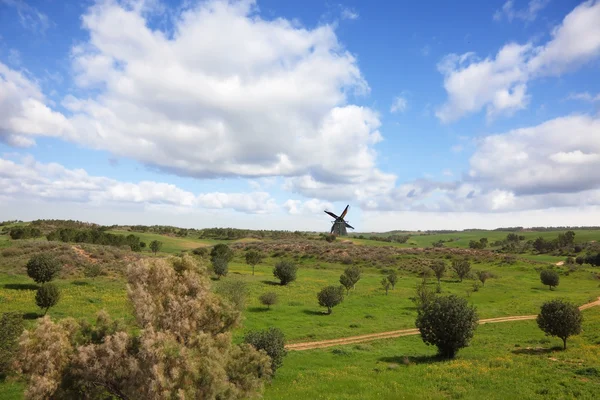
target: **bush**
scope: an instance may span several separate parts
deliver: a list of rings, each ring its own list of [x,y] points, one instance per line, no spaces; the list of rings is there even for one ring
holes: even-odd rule
[[[430,302],[436,297],[434,292],[429,288],[425,282],[421,282],[419,285],[418,283],[416,288],[415,295],[412,299],[415,304],[417,308],[421,308]],[[437,287],[440,287],[439,283]]]
[[[46,283],[39,287],[36,294],[35,299],[37,306],[44,310],[44,315],[46,314],[49,308],[57,304],[60,298],[60,291],[57,286],[51,283]]]
[[[259,301],[269,309],[271,305],[273,305],[277,303],[278,297],[276,293],[272,292],[266,292],[268,293],[264,293],[259,297]]]
[[[317,298],[320,306],[327,307],[328,311],[328,314],[331,314],[332,308],[336,306],[342,302],[344,297],[343,292],[343,286],[327,286],[320,291],[317,295]]]
[[[395,287],[395,283],[396,284],[398,280],[398,276],[396,272],[396,271],[393,270],[388,274],[387,279],[391,285],[392,291]]]
[[[452,263],[452,268],[455,272],[459,278],[461,282],[468,276],[471,270],[471,266],[469,262],[465,260],[457,260]]]
[[[286,285],[296,280],[297,267],[294,263],[287,261],[279,261],[275,266],[273,270],[273,274],[276,278],[280,280],[281,285]]]
[[[552,288],[558,286],[559,282],[559,277],[558,273],[552,270],[542,270],[540,274],[540,278],[542,283],[545,285],[549,286],[549,289],[552,290]]]
[[[264,350],[271,359],[272,376],[273,374],[274,376],[277,369],[282,366],[284,357],[286,356],[287,352],[285,348],[285,338],[283,333],[280,329],[271,327],[269,329],[261,331],[252,331],[247,334],[244,339],[244,342],[253,346],[257,350]]]
[[[192,250],[192,252],[193,254],[198,256],[203,257],[207,256],[209,254],[208,249],[207,247],[199,247]]]
[[[85,277],[92,278],[99,276],[102,272],[100,265],[96,263],[91,263],[93,264],[86,264],[83,269],[84,275]]]
[[[22,315],[15,312],[2,313],[0,320],[0,380],[11,371],[12,361],[17,350],[18,340],[24,328]]]
[[[438,348],[438,352],[441,356],[449,358],[454,358],[459,349],[468,346],[470,340],[473,336],[478,323],[478,317],[475,308],[468,305],[467,300],[454,295],[437,297],[419,308],[416,321],[416,325],[420,332],[423,341],[428,345],[434,345]]]
[[[486,271],[477,271],[476,273],[478,280],[483,284],[481,285],[485,286],[485,282],[490,278],[492,277],[492,274],[490,272]]]
[[[228,272],[228,262],[226,258],[221,257],[217,257],[217,258],[212,259],[211,263],[212,261],[213,271],[219,280],[222,276],[226,276]]]
[[[62,268],[60,262],[48,254],[39,254],[32,257],[28,262],[26,266],[28,276],[32,278],[37,283],[44,283],[49,282],[55,278]]]
[[[325,236],[325,240],[330,243],[336,240],[336,236],[332,234],[330,234]]]
[[[238,279],[230,279],[232,280],[227,280],[219,284],[217,288],[216,292],[225,298],[233,304],[237,310],[242,311],[245,309],[247,296],[248,296],[248,286],[246,282],[242,280]]]
[[[441,279],[443,276],[446,269],[446,263],[442,260],[435,260],[430,267],[430,268],[434,273],[437,279],[439,285]]]
[[[150,244],[149,247],[151,251],[155,254],[161,249],[163,244],[162,242],[157,240],[153,240]],[[133,248],[132,249],[133,251]]]
[[[220,244],[215,245],[210,252],[211,262],[218,258],[224,259],[227,263],[231,261],[233,258],[233,251],[225,244],[220,243]]]
[[[548,335],[558,337],[563,340],[563,349],[567,349],[567,338],[572,335],[580,334],[583,317],[578,307],[575,305],[560,299],[556,299],[551,301],[547,302],[542,305],[540,314],[537,316],[537,320],[538,327]]]
[[[386,293],[386,296],[388,293],[389,288],[390,290],[391,285],[390,281],[386,278],[384,278],[381,280],[381,284]]]

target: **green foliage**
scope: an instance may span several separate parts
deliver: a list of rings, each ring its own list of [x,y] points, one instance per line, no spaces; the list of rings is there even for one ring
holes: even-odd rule
[[[42,253],[31,257],[26,266],[28,276],[33,279],[37,283],[43,283],[48,282],[55,278],[57,274],[61,271],[62,267],[59,261],[52,256],[51,255]]]
[[[361,278],[361,271],[359,267],[357,266],[350,266],[345,269],[343,274],[347,277],[352,284],[352,286],[354,289],[356,284]]]
[[[446,262],[443,260],[435,260],[430,266],[431,269],[434,273],[437,279],[438,283],[440,283],[440,281],[444,274],[446,270]]]
[[[209,253],[209,251],[207,247],[198,247],[192,250],[192,252],[193,254],[198,256],[203,257],[207,256]]]
[[[557,272],[553,270],[545,269],[547,270],[542,270],[540,274],[540,279],[543,284],[548,286],[552,291],[552,288],[558,286],[559,282],[559,276]]]
[[[234,255],[232,250],[225,244],[219,243],[213,247],[210,253],[211,261],[215,261],[214,260],[219,258],[224,260],[228,263],[232,260]]]
[[[473,336],[478,324],[478,317],[475,308],[469,305],[466,299],[453,295],[448,296],[440,296],[435,298],[418,309],[418,315],[416,321],[416,325],[420,332],[422,340],[427,344],[437,346],[439,355],[449,358],[454,358],[459,349],[468,346],[469,342]]]
[[[0,380],[11,371],[11,365],[17,350],[18,339],[24,329],[22,314],[15,312],[2,313],[0,317]]]
[[[279,261],[275,266],[273,270],[273,274],[276,278],[280,280],[281,285],[286,285],[296,280],[297,271],[298,267],[293,263],[289,261]]]
[[[92,278],[96,277],[101,275],[102,271],[102,270],[101,266],[97,263],[90,263],[85,265],[83,269],[84,275],[85,277]]]
[[[236,309],[240,311],[244,311],[246,304],[246,300],[249,292],[247,283],[240,279],[230,279],[219,283],[216,292],[221,295],[233,304]]]
[[[213,258],[211,262],[212,264],[213,270],[215,274],[219,280],[222,276],[226,276],[228,272],[228,262],[226,258],[222,257],[216,257],[218,258]]]
[[[323,288],[317,295],[317,298],[320,306],[328,308],[328,314],[331,314],[332,308],[336,306],[342,302],[344,297],[343,286],[335,286],[331,285]]]
[[[462,282],[464,278],[468,277],[469,274],[471,270],[471,266],[469,261],[465,260],[456,260],[452,262],[452,269],[454,270],[458,277],[461,282]]]
[[[560,299],[556,299],[544,303],[541,308],[540,314],[538,315],[536,320],[539,328],[548,335],[558,337],[563,340],[563,348],[567,349],[567,340],[569,336],[578,335],[581,331],[583,317],[579,309],[576,305]]]
[[[339,281],[341,284],[341,285],[345,287],[347,291],[347,294],[349,294],[350,289],[352,289],[354,285],[354,283],[351,278],[347,275],[343,273],[344,274],[341,274]]]
[[[155,254],[161,249],[163,244],[162,242],[157,240],[153,240],[152,242],[151,240],[149,247],[151,251]]]
[[[398,276],[396,271],[394,270],[393,270],[387,275],[387,279],[391,285],[391,288],[394,289],[396,284],[398,280]]]
[[[482,238],[478,241],[472,240],[469,242],[469,248],[474,249],[483,249],[487,247],[488,243],[488,239],[486,238]]]
[[[283,365],[283,360],[287,353],[285,346],[285,337],[282,331],[277,328],[272,327],[265,330],[255,331],[251,331],[244,336],[244,343],[252,345],[257,350],[265,351],[267,355],[271,358],[271,363],[272,375],[275,375],[276,370]]]
[[[60,298],[60,292],[59,288],[55,285],[51,283],[45,283],[38,288],[36,293],[35,300],[37,306],[44,310],[44,315],[46,314],[49,308],[55,306],[58,302]]]
[[[390,281],[386,278],[383,278],[380,283],[385,291],[386,295],[388,294],[388,290],[390,289],[391,285]]]
[[[9,235],[13,240],[26,239],[41,237],[42,233],[40,229],[28,225],[26,226],[19,226],[13,227],[9,229]]]
[[[329,234],[325,236],[325,240],[329,243],[334,242],[336,240],[336,236],[333,234]]]
[[[84,229],[72,227],[58,228],[47,235],[47,239],[50,241],[58,241],[76,243],[86,243],[113,246],[129,246],[132,251],[141,251],[141,247],[140,238],[132,234],[126,235],[118,235],[105,232],[105,228],[100,228]]]
[[[246,263],[252,267],[252,275],[254,275],[255,266],[261,262],[263,257],[258,251],[254,250],[250,250],[246,252],[245,257]]]
[[[415,295],[412,299],[415,306],[419,309],[423,307],[435,299],[436,295],[428,286],[425,281],[420,282],[422,283],[416,285]],[[439,288],[439,283],[438,286]]]
[[[260,295],[259,300],[263,305],[267,306],[269,310],[272,304],[273,305],[277,303],[278,299],[278,297],[276,293],[272,292],[267,292]]]
[[[481,270],[476,272],[476,275],[478,279],[482,284],[484,286],[485,286],[485,282],[492,277],[492,274],[490,272]]]

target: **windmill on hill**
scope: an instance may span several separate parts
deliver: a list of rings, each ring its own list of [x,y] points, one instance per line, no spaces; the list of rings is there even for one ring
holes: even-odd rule
[[[346,228],[355,229],[344,220],[344,218],[348,211],[349,206],[348,204],[340,216],[338,216],[331,212],[327,210],[323,211],[335,219],[332,223],[332,227],[330,233],[339,236],[346,236],[347,232]]]

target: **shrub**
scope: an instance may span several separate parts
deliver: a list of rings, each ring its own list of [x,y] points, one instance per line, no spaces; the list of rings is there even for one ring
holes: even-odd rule
[[[33,256],[28,262],[26,266],[28,276],[32,278],[37,283],[44,283],[49,282],[56,277],[56,276],[60,271],[62,267],[59,261],[47,254],[39,254]]]
[[[330,243],[336,240],[336,236],[332,234],[330,234],[325,236],[325,240]]]
[[[361,279],[361,271],[359,267],[357,266],[350,266],[345,269],[343,274],[347,277],[352,284],[352,288],[355,288],[356,283]]]
[[[552,290],[552,288],[558,286],[559,282],[559,277],[558,273],[552,270],[542,270],[540,274],[540,278],[542,283],[545,285],[549,286],[549,289]]]
[[[575,305],[560,299],[556,299],[551,301],[547,302],[542,305],[540,313],[537,317],[537,321],[538,327],[548,335],[558,337],[563,340],[563,349],[567,349],[567,338],[570,336],[580,334],[583,317],[578,307]]]
[[[446,263],[442,260],[435,260],[430,267],[431,269],[434,273],[437,279],[439,285],[441,279],[443,276],[446,269]]]
[[[92,278],[99,276],[102,272],[100,265],[96,263],[92,263],[90,264],[86,264],[83,269],[84,275],[85,277]]]
[[[454,358],[459,349],[468,346],[470,340],[473,336],[478,323],[478,317],[475,308],[468,305],[467,300],[454,295],[437,297],[419,308],[416,321],[416,325],[420,332],[423,341],[428,345],[434,345],[438,348],[438,352],[441,356],[449,358]]]
[[[242,311],[245,309],[247,296],[248,296],[248,286],[246,282],[240,279],[231,279],[223,282],[218,285],[216,292],[225,298],[232,303],[237,310]]]
[[[219,280],[222,276],[226,276],[228,272],[228,262],[226,258],[222,257],[212,258],[212,263],[213,271]]]
[[[273,305],[277,303],[278,297],[276,293],[272,292],[266,292],[268,293],[264,293],[259,297],[259,301],[269,309],[271,305]]]
[[[478,280],[483,284],[481,285],[485,286],[485,282],[490,278],[492,277],[492,274],[490,272],[486,271],[477,271],[476,273]]]
[[[350,290],[350,288],[351,290],[354,284],[350,277],[343,273],[340,277],[340,283],[346,288],[347,292],[348,295]]]
[[[272,375],[275,375],[276,370],[283,365],[283,360],[287,353],[285,346],[285,338],[283,333],[280,329],[271,327],[269,329],[261,331],[250,331],[244,338],[244,342],[253,346],[257,350],[263,350],[271,359],[271,363]]]
[[[294,263],[287,261],[279,261],[275,266],[273,270],[273,274],[276,278],[280,280],[281,285],[286,285],[296,280],[297,267]]]
[[[193,248],[192,253],[195,255],[202,257],[204,257],[208,255],[208,248],[206,247],[199,247],[194,249]]]
[[[388,293],[389,288],[390,290],[391,285],[390,281],[386,278],[384,278],[381,280],[381,284],[383,288],[385,290],[386,296]]]
[[[255,266],[261,262],[262,260],[262,256],[258,251],[254,250],[250,250],[245,254],[246,263],[252,267],[252,275],[254,275],[255,270]]]
[[[0,317],[0,379],[7,375],[10,372],[13,359],[18,347],[18,339],[23,330],[23,319],[21,314],[14,312],[3,313]]]
[[[457,260],[452,263],[452,269],[454,270],[458,277],[461,282],[468,276],[471,270],[471,266],[469,262],[465,260]]]
[[[212,249],[210,253],[211,261],[215,260],[215,259],[219,258],[223,259],[227,261],[227,263],[231,261],[233,258],[233,251],[225,244],[220,243],[220,244],[215,245]]]
[[[396,272],[396,271],[393,270],[388,274],[387,279],[391,285],[392,291],[395,287],[395,283],[396,284],[398,280],[398,276]]]
[[[60,298],[60,291],[57,286],[51,283],[46,283],[39,287],[36,294],[35,299],[37,306],[44,310],[44,315],[46,314],[49,308],[57,304]]]
[[[340,304],[343,300],[343,286],[327,286],[320,291],[317,295],[317,298],[320,306],[328,308],[328,314],[331,314],[332,308]]]
[[[425,282],[422,282],[416,286],[415,297],[412,298],[417,308],[421,308],[430,302],[436,297],[434,292],[429,288]]]
[[[163,244],[162,242],[157,240],[153,240],[150,244],[149,247],[151,251],[155,254],[161,249]]]

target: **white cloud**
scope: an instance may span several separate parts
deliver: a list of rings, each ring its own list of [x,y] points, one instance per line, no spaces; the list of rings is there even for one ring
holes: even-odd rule
[[[59,164],[53,163],[46,164],[38,162],[31,157],[26,157],[19,163],[0,157],[0,186],[2,190],[0,200],[20,200],[69,203],[70,202],[83,203],[98,207],[133,204],[141,205],[145,207],[156,206],[171,208],[196,209],[230,209],[244,213],[264,214],[276,211],[279,207],[269,194],[264,192],[236,193],[202,193],[197,195],[167,183],[143,181],[137,183],[123,182],[104,177],[91,176],[81,169],[68,169]]]
[[[36,8],[29,5],[23,0],[0,0],[0,3],[4,4],[7,6],[15,8],[22,26],[27,29],[37,33],[43,33],[50,27],[51,23],[47,15],[41,12]]]
[[[10,64],[16,67],[20,66],[22,62],[21,55],[21,53],[16,49],[10,49],[8,55],[7,59]]]
[[[508,0],[503,4],[502,8],[494,13],[493,20],[499,21],[505,18],[511,23],[514,19],[518,19],[530,22],[535,20],[539,12],[547,6],[550,0],[530,0],[527,7],[518,11],[514,7],[514,0]]]
[[[579,100],[589,102],[596,102],[600,101],[600,93],[593,95],[588,92],[583,92],[581,93],[571,93],[567,98],[567,100]]]
[[[309,200],[304,201],[300,200],[288,200],[282,205],[287,210],[289,214],[296,215],[315,215],[319,213],[323,213],[324,210],[333,208],[332,204],[328,202],[314,198]]]
[[[550,40],[543,45],[535,46],[531,42],[524,44],[508,43],[495,56],[479,59],[472,53],[466,53],[462,55],[450,54],[439,63],[438,69],[444,76],[444,86],[448,94],[448,101],[435,113],[442,122],[452,122],[468,114],[478,112],[485,108],[489,119],[501,115],[509,115],[528,106],[530,97],[527,93],[527,84],[530,80],[545,76],[556,76],[577,68],[600,55],[600,6],[600,1],[586,1],[578,6],[565,17],[562,23],[552,31]]]
[[[390,108],[390,112],[393,113],[402,113],[407,110],[408,103],[406,98],[402,96],[399,96],[395,97]]]
[[[359,18],[359,14],[354,9],[346,8],[342,8],[341,14],[341,18],[344,19],[351,20],[355,20]]]

